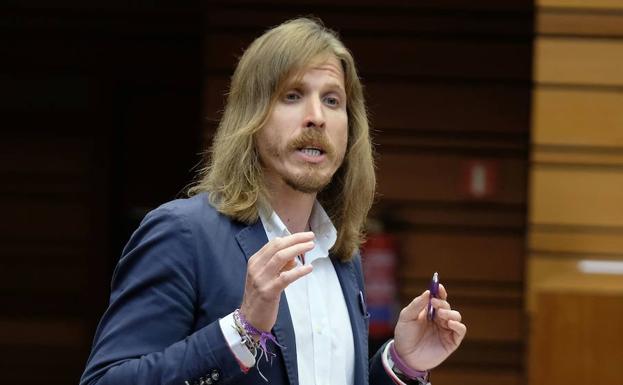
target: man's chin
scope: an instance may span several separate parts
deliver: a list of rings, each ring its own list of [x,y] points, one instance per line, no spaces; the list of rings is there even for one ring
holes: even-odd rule
[[[330,183],[331,179],[330,177],[308,176],[300,176],[302,177],[290,178],[286,178],[285,183],[294,190],[300,192],[307,194],[315,194],[320,192]]]

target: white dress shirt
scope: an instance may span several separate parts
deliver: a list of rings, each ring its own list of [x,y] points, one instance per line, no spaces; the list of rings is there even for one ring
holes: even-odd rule
[[[295,334],[299,385],[354,385],[354,344],[349,315],[338,278],[329,256],[329,250],[336,243],[337,231],[322,206],[316,201],[313,207],[309,224],[315,235],[315,247],[304,255],[304,263],[313,265],[312,272],[292,283],[285,290],[286,296]],[[232,313],[220,320],[220,326],[227,341],[241,366],[251,369],[255,364],[255,357],[241,341],[241,337],[235,329]],[[289,231],[275,212],[271,209],[259,210],[262,223],[269,241],[275,238],[290,235]],[[404,384],[393,372],[388,361],[388,344],[382,356],[383,367],[396,384]],[[301,261],[297,257],[297,265],[301,265]]]
[[[329,251],[336,241],[337,232],[330,219],[320,204],[316,202],[312,210],[309,225],[315,236],[315,247],[304,255],[304,262],[313,266],[312,272],[289,285],[285,290],[286,296],[295,334],[299,385],[354,385],[354,344],[349,315],[338,278],[329,256]],[[256,363],[253,355],[240,341],[240,337],[233,327],[233,316],[229,315],[220,320],[220,325],[227,340],[240,363],[247,367],[251,367]],[[269,240],[291,234],[276,213],[272,210],[260,210],[260,217]],[[297,257],[297,266],[302,263]]]

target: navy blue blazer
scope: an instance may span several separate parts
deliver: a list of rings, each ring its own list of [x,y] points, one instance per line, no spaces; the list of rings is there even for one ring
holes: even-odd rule
[[[219,214],[209,203],[205,193],[190,198],[172,201],[148,213],[127,244],[113,275],[109,306],[102,318],[95,335],[91,353],[81,380],[80,385],[151,385],[166,384],[179,385],[207,383],[220,384],[264,384],[255,367],[243,374],[221,331],[218,320],[240,306],[244,290],[247,260],[268,241],[261,221],[249,226]],[[382,367],[379,352],[368,363],[368,315],[360,299],[360,293],[364,291],[360,257],[356,257],[347,263],[332,258],[349,313],[353,333],[355,356],[355,384],[394,384]],[[297,358],[294,332],[286,298],[282,293],[276,324],[272,331],[284,349],[271,345],[272,350],[277,354],[271,365],[262,361],[261,370],[271,385],[298,385]]]

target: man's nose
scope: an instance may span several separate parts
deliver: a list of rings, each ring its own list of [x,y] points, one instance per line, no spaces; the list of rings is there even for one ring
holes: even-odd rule
[[[308,128],[325,128],[325,119],[322,101],[317,98],[310,98],[306,105],[306,116],[304,126]]]

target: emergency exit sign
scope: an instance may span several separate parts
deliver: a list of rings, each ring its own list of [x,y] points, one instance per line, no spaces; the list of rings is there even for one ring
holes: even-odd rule
[[[475,199],[484,199],[494,196],[498,190],[498,183],[499,165],[498,161],[493,160],[471,159],[463,162],[461,166],[461,172],[460,189],[463,195]]]

